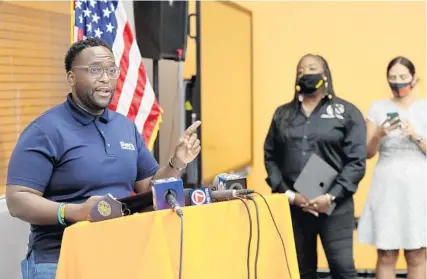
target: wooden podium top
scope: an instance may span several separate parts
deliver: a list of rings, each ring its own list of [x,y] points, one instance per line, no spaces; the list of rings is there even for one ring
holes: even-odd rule
[[[56,279],[93,279],[97,278],[155,279],[178,279],[180,236],[180,219],[171,209],[128,216],[96,223],[82,222],[65,229]],[[249,234],[249,221],[246,208],[240,200],[231,201],[183,208],[184,214],[184,234],[182,279],[226,279],[247,278],[247,257]],[[282,236],[286,247],[287,260],[280,240],[264,201],[260,198],[256,198],[260,212],[260,244],[258,264],[258,279],[289,278],[289,271],[293,279],[299,278],[298,268],[288,201],[284,195],[271,195],[266,197]],[[257,232],[255,208],[252,201],[248,201],[252,217],[253,233],[251,248],[251,278],[254,278],[254,267]],[[287,268],[286,260],[290,267],[290,272]]]

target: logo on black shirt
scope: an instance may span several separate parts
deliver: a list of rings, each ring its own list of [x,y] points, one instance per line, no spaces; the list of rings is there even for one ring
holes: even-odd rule
[[[323,114],[319,117],[323,118],[327,118],[332,119],[330,118],[344,119],[343,115],[345,111],[345,108],[343,104],[334,104],[332,108],[332,105],[328,105],[326,108],[326,113]]]

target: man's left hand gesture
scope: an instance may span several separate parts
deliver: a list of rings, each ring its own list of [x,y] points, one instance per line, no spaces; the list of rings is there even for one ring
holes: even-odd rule
[[[179,141],[176,147],[174,156],[177,161],[178,159],[180,164],[187,164],[193,161],[199,154],[201,150],[200,140],[198,139],[197,132],[197,128],[201,125],[201,121],[196,121],[184,132]]]

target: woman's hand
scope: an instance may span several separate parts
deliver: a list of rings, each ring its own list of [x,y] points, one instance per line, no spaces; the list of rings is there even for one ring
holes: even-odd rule
[[[299,193],[296,193],[295,196],[295,200],[294,198],[293,204],[303,209],[303,211],[310,213],[317,217],[318,217],[319,213],[314,210],[308,207],[309,205],[309,201],[306,197]]]
[[[309,204],[309,200],[306,197],[299,193],[295,193],[295,197],[293,201],[293,204],[299,207],[303,207]]]
[[[399,118],[397,117],[391,119],[390,117],[386,117],[388,118],[378,127],[378,131],[379,135],[381,138],[387,135],[392,131],[400,127],[401,122]]]
[[[309,201],[309,206],[307,207],[319,213],[327,213],[331,204],[331,198],[326,194],[324,195],[322,195],[314,199]]]
[[[414,127],[407,121],[402,121],[401,125],[402,129],[403,135],[408,137],[412,140],[414,140],[416,137],[416,132]]]

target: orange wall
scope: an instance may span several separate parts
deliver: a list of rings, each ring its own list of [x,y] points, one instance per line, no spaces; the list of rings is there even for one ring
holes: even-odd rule
[[[366,115],[369,105],[374,101],[381,98],[388,98],[390,94],[385,76],[386,65],[394,56],[405,55],[415,63],[421,81],[418,86],[418,95],[425,97],[426,51],[426,19],[424,2],[270,2],[263,2],[241,2],[240,4],[253,12],[254,52],[254,162],[249,179],[249,186],[267,194],[269,189],[264,180],[266,176],[263,161],[263,143],[275,107],[292,99],[296,64],[300,57],[306,53],[315,53],[323,55],[329,62],[333,76],[335,89],[339,96],[352,102]],[[361,214],[375,160],[370,160],[368,164],[368,170],[356,196],[356,216]],[[356,263],[359,268],[372,268],[375,254],[371,248],[357,246]],[[185,72],[187,77],[192,71],[194,48],[190,41]],[[320,267],[325,266],[325,259],[320,258]],[[369,257],[362,257],[361,252],[369,252]],[[218,160],[222,160],[219,153]],[[402,262],[398,265],[402,268]]]

